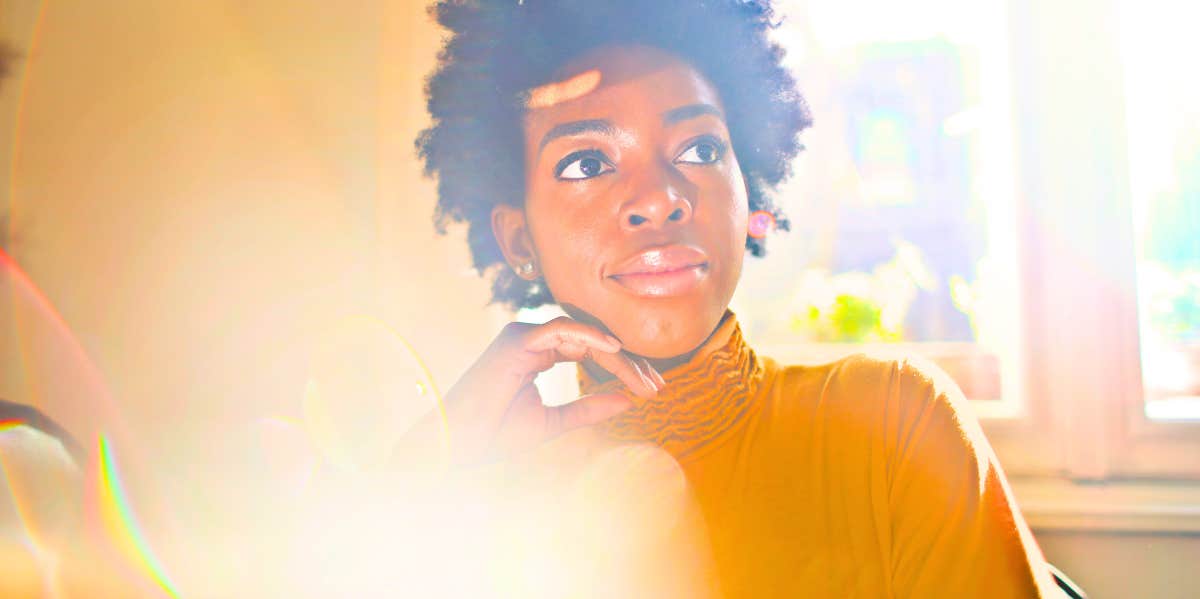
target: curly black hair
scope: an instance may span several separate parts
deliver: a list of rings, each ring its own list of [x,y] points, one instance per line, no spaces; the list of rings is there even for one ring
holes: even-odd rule
[[[777,228],[787,229],[789,223],[766,194],[789,175],[792,160],[802,148],[797,135],[811,123],[811,115],[792,75],[781,65],[784,51],[767,36],[777,24],[768,0],[444,0],[431,7],[431,15],[451,33],[439,56],[439,66],[426,82],[427,107],[434,123],[415,142],[427,176],[437,178],[438,202],[434,218],[436,229],[443,234],[449,221],[466,222],[474,266],[481,274],[505,261],[491,229],[491,211],[499,202],[522,207],[525,195],[522,119],[528,89],[547,83],[563,64],[599,46],[642,45],[655,47],[681,57],[713,82],[725,106],[731,140],[747,185],[750,212],[764,210],[775,215]],[[492,302],[503,302],[515,309],[555,302],[546,286],[517,277],[509,268],[498,269],[492,288]],[[745,247],[756,257],[765,254],[764,240],[748,236]]]

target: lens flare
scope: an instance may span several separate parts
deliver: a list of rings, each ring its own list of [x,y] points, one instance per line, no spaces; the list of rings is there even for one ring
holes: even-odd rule
[[[16,329],[22,362],[31,385],[32,404],[51,415],[73,434],[82,437],[91,437],[89,433],[97,429],[115,431],[122,440],[128,435],[122,415],[109,391],[102,372],[94,363],[66,321],[42,291],[10,255],[0,248],[0,290],[11,289],[15,306],[25,308],[35,317],[22,322],[18,317]],[[19,314],[25,310],[14,310]]]
[[[106,535],[126,559],[152,580],[169,596],[177,599],[179,594],[167,576],[164,569],[155,556],[142,533],[120,480],[112,447],[108,439],[102,434],[99,438],[99,448],[94,465],[95,479],[95,509],[93,513],[98,513],[102,527]]]
[[[432,410],[436,410],[440,423],[442,458],[448,455],[449,431],[441,394],[425,361],[413,345],[384,321],[374,316],[356,314],[337,319],[319,339],[312,356],[310,377],[306,385],[303,406],[304,424],[324,456],[334,463],[359,467],[377,466],[388,462],[402,435]]]
[[[28,592],[16,596],[62,597],[59,575],[64,542],[70,542],[75,504],[72,500],[76,491],[77,470],[64,448],[56,439],[33,426],[22,417],[0,419],[0,595],[7,596],[19,587]]]
[[[546,84],[530,90],[527,103],[527,108],[534,109],[550,107],[579,98],[595,90],[601,82],[602,76],[600,70],[592,69],[566,79]]]
[[[6,459],[4,448],[0,445],[0,491],[7,489],[9,493],[9,502],[16,513],[17,522],[21,525],[19,529],[23,534],[21,540],[30,555],[39,562],[43,562],[48,552],[39,532],[34,513],[36,506],[32,504],[29,491],[18,474]],[[6,419],[0,421],[0,433],[15,430],[25,425],[21,420]],[[3,568],[0,572],[7,573]]]

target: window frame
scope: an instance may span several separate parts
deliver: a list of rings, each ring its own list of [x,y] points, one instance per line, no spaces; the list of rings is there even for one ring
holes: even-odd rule
[[[1062,474],[1071,479],[1114,480],[1133,478],[1200,479],[1200,422],[1150,421],[1145,415],[1140,356],[1135,251],[1121,53],[1116,5],[1074,3],[1039,3],[1034,0],[1013,0],[1012,28],[1015,101],[1025,126],[1019,128],[1017,144],[1027,230],[1026,273],[1034,273],[1028,294],[1029,314],[1040,316],[1028,332],[1029,355],[1044,358],[1030,361],[1033,404],[1045,406],[1050,419],[1039,428],[1061,439]],[[1013,460],[1014,470],[1027,469],[1021,458]],[[1068,324],[1066,336],[1051,327]]]
[[[1135,245],[1126,122],[1118,7],[1075,0],[1045,4],[1032,0],[1010,0],[1007,4],[1011,100],[1014,129],[1013,156],[1018,263],[1022,363],[1014,365],[1023,375],[1017,388],[1019,412],[996,415],[977,410],[986,433],[1009,475],[1096,482],[1139,479],[1200,480],[1200,421],[1156,421],[1146,418],[1140,356]],[[765,344],[761,351],[785,361],[847,352],[845,347],[814,348],[811,344]],[[914,349],[915,344],[898,344],[895,350]]]

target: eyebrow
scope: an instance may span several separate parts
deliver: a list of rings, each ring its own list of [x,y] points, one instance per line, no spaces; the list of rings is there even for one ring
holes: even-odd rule
[[[582,120],[559,124],[550,129],[542,138],[539,147],[539,152],[548,144],[558,138],[594,132],[612,136],[616,135],[616,128],[608,120],[595,119],[591,120]]]
[[[559,124],[553,127],[542,137],[538,149],[539,153],[550,143],[556,139],[588,133],[598,133],[610,136],[614,136],[618,133],[616,128],[610,121],[602,119],[588,119]],[[674,108],[663,113],[663,121],[667,126],[704,115],[712,115],[723,120],[724,116],[721,110],[711,104],[703,103],[698,103]]]
[[[663,115],[663,120],[665,124],[670,125],[704,115],[711,115],[724,120],[724,116],[721,110],[711,104],[703,103],[697,103],[676,108],[666,111]]]

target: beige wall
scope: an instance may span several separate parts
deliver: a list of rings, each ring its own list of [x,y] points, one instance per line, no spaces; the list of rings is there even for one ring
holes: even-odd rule
[[[1086,591],[1091,599],[1150,598],[1159,599],[1192,599],[1200,595],[1200,536],[1191,535],[1143,534],[1108,534],[1097,532],[1035,531],[1046,558],[1060,568]]]
[[[498,312],[484,310],[487,286],[470,272],[465,245],[458,237],[438,238],[431,229],[433,192],[413,156],[412,139],[426,121],[421,94],[422,79],[433,65],[439,34],[426,18],[421,3],[165,2],[150,0],[65,1],[5,0],[0,15],[0,35],[26,54],[0,93],[0,149],[5,165],[0,206],[7,206],[16,231],[12,252],[82,344],[135,436],[154,446],[177,445],[189,435],[201,445],[223,426],[263,414],[295,411],[308,375],[308,350],[330,319],[357,312],[382,317],[415,344],[443,387],[454,381],[469,355],[493,335]],[[93,430],[103,409],[80,361],[9,280],[0,292],[0,395],[39,405],[83,434]]]

